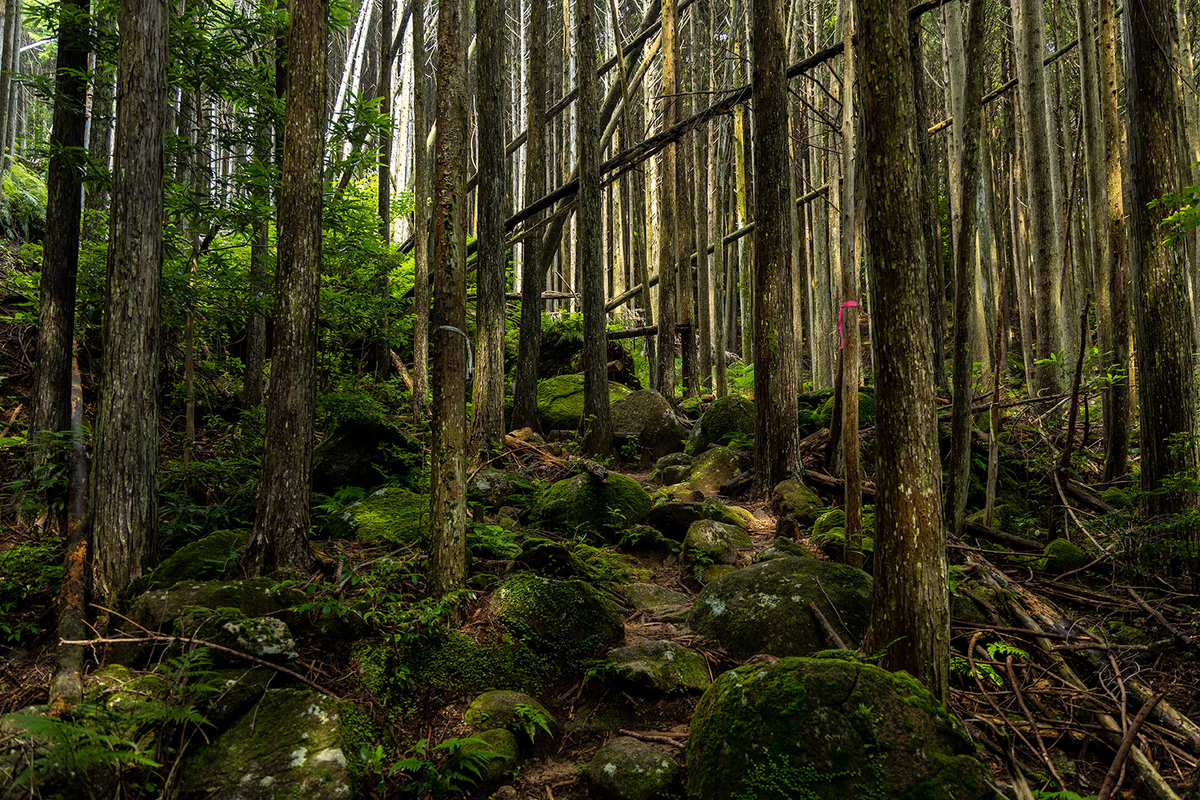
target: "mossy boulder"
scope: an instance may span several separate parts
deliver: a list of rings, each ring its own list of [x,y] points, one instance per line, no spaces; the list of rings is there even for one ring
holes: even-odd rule
[[[694,457],[684,452],[678,452],[665,455],[656,462],[654,471],[649,478],[658,483],[666,485],[677,483],[684,478],[694,462]]]
[[[486,467],[481,469],[473,475],[467,486],[468,502],[480,504],[489,509],[499,509],[505,506],[511,506],[516,502],[524,502],[536,495],[537,487],[534,482],[520,475],[493,468]]]
[[[781,519],[790,519],[802,527],[810,527],[827,506],[813,489],[797,480],[788,479],[777,484],[771,492],[771,507],[774,514]]]
[[[702,520],[692,523],[684,539],[682,555],[684,563],[724,564],[735,565],[738,551],[752,549],[753,544],[749,536],[743,528],[711,520]]]
[[[263,577],[236,581],[183,582],[168,590],[155,590],[143,593],[134,603],[129,615],[135,623],[155,631],[170,632],[173,626],[188,607],[199,607],[211,609],[226,608],[238,609],[248,617],[279,616],[291,625],[298,619],[294,614],[286,613],[288,609],[307,601],[307,596],[295,588],[278,586],[275,580]]]
[[[403,489],[391,487],[378,490],[371,495],[350,505],[344,515],[358,541],[372,545],[396,545],[420,543],[427,537],[429,528],[428,498]]]
[[[620,736],[611,739],[598,749],[586,768],[586,775],[601,796],[615,800],[654,800],[671,796],[677,791],[680,778],[680,766],[677,760],[677,753],[668,746],[641,741],[632,737]]]
[[[359,418],[342,421],[322,439],[313,451],[313,491],[331,495],[339,487],[350,486],[373,488],[388,483],[400,483],[414,489],[419,484],[422,449],[421,443],[387,422]]]
[[[516,735],[510,730],[503,728],[495,728],[474,734],[462,745],[462,752],[467,753],[486,751],[492,755],[481,770],[480,783],[484,785],[494,784],[517,768],[521,759],[520,744]]]
[[[538,501],[536,510],[547,524],[564,532],[589,532],[609,538],[613,532],[641,521],[652,506],[649,495],[637,481],[626,476],[610,472],[604,482],[586,473],[559,481],[547,488]]]
[[[834,508],[826,511],[819,516],[813,524],[812,532],[815,538],[821,535],[834,528],[844,528],[845,524],[845,510],[838,508]]]
[[[218,737],[183,759],[182,794],[201,793],[206,797],[251,800],[286,797],[302,797],[314,800],[351,797],[351,778],[344,749],[338,701],[311,690],[269,689],[267,699],[249,711]]]
[[[975,756],[975,748],[961,723],[949,713],[915,680],[905,673],[892,673],[871,665],[834,659],[783,658],[775,662],[750,664],[725,673],[703,694],[691,721],[686,755],[687,797],[708,800],[730,800],[743,797],[790,797],[823,800],[867,799],[874,800],[1002,800],[989,771]]]
[[[657,529],[664,535],[676,541],[681,541],[686,535],[692,524],[698,520],[707,519],[737,526],[745,530],[749,529],[747,516],[753,517],[743,509],[730,507],[715,499],[707,499],[701,502],[691,503],[672,501],[660,503],[652,508],[645,517],[645,523]]]
[[[174,629],[178,635],[200,639],[275,663],[284,663],[297,659],[296,641],[284,620],[271,616],[250,617],[238,608],[219,608],[187,607],[175,622]],[[217,650],[213,657],[219,662],[241,663],[238,658]]]
[[[689,595],[656,584],[646,583],[633,583],[624,587],[625,598],[629,605],[636,609],[648,609],[669,606],[690,606],[692,600]]]
[[[483,693],[472,700],[464,714],[464,723],[475,730],[485,730],[493,728],[504,728],[521,732],[526,744],[535,744],[538,737],[546,737],[544,727],[554,732],[558,726],[557,719],[537,700],[528,694],[506,690],[494,690]]]
[[[813,618],[808,605],[814,602],[850,647],[858,645],[866,631],[871,607],[871,578],[865,572],[840,564],[812,559],[788,557],[762,562],[733,572],[706,585],[695,601],[688,622],[694,632],[717,640],[734,658],[743,659],[761,653],[782,656],[808,655],[831,647]]]
[[[1081,548],[1066,539],[1061,538],[1052,541],[1045,547],[1042,568],[1048,572],[1059,574],[1082,568],[1089,564],[1093,559]]]
[[[668,640],[657,640],[610,650],[605,657],[622,682],[640,691],[661,694],[673,694],[702,691],[711,683],[705,658],[694,651]]]
[[[859,413],[859,428],[874,426],[875,418],[875,401],[871,394],[860,391],[858,395]],[[830,425],[835,402],[835,398],[830,397],[819,406],[815,413],[815,417],[822,419],[825,426]]]
[[[249,530],[220,530],[181,547],[166,558],[150,573],[134,582],[131,593],[138,594],[150,590],[170,588],[182,581],[215,580],[227,577],[231,567],[237,563],[249,540]]]
[[[701,493],[706,497],[712,497],[719,494],[721,486],[742,472],[746,465],[741,454],[723,446],[714,446],[697,456],[684,482],[689,487]]]
[[[793,540],[785,538],[778,538],[771,546],[757,553],[754,558],[755,563],[789,557],[815,558],[815,554],[807,547]]]
[[[734,395],[728,395],[716,399],[700,417],[688,439],[687,450],[692,453],[703,453],[711,443],[727,445],[736,437],[753,437],[755,433],[755,414],[753,401]]]
[[[620,640],[624,635],[624,624],[614,603],[588,582],[573,580],[559,580],[525,572],[512,576],[493,593],[490,602],[491,609],[517,637],[535,651],[561,663],[570,663],[592,655],[604,647]]]
[[[669,403],[657,392],[652,389],[641,389],[612,402],[610,409],[613,428],[614,446],[623,451],[632,442],[640,449],[642,460],[654,460],[671,453],[681,450],[688,431],[680,421]]]
[[[548,378],[537,383],[537,405],[543,431],[562,430],[577,430],[580,424],[584,402],[584,382],[582,374],[568,374]],[[609,403],[631,394],[630,390],[620,384],[609,381]]]
[[[846,560],[846,530],[842,527],[824,528],[820,534],[814,534],[812,539],[825,557],[833,560],[842,561]],[[861,541],[861,546],[863,561],[863,569],[868,572],[872,572],[873,564],[874,540],[870,530],[863,530]]]
[[[522,550],[515,560],[520,565],[534,572],[555,578],[581,578],[587,575],[587,568],[582,559],[565,543],[542,538],[535,537],[526,540],[522,545]]]

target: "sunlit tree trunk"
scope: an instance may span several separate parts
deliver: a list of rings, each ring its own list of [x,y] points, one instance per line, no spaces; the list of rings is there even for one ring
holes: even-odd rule
[[[871,270],[871,313],[875,316],[876,364],[876,543],[871,626],[863,645],[864,652],[885,652],[881,666],[891,670],[907,670],[943,702],[948,694],[949,624],[947,568],[940,496],[936,430],[933,406],[927,291],[917,183],[917,139],[906,4],[903,0],[861,0],[859,22],[861,62],[873,66],[862,71],[863,156],[868,202],[866,226]]]
[[[251,574],[268,574],[283,568],[305,571],[312,565],[308,536],[310,516],[316,392],[317,323],[322,249],[323,162],[326,124],[325,58],[329,0],[291,0],[289,5],[288,62],[274,311],[274,344],[266,406],[266,427],[254,526],[247,552]]]
[[[123,34],[118,59],[116,143],[100,393],[95,417],[90,509],[93,549],[93,594],[99,603],[114,608],[121,592],[152,563],[157,537],[157,484],[159,421],[159,291],[163,254],[164,139],[167,111],[168,6],[165,0],[121,0],[117,22]]]

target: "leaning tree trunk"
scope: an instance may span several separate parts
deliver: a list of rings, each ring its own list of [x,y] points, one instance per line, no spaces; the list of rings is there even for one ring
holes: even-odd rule
[[[1166,194],[1181,192],[1186,168],[1175,136],[1183,123],[1171,57],[1178,39],[1177,20],[1171,0],[1143,0],[1137,12],[1122,15],[1130,175],[1139,176],[1130,187],[1129,256],[1135,311],[1142,459],[1141,481],[1147,515],[1176,514],[1195,502],[1195,492],[1164,485],[1170,477],[1193,476],[1197,467],[1195,366],[1193,361],[1194,311],[1189,302],[1189,282],[1183,242],[1166,243],[1159,227],[1162,212],[1148,205]],[[1199,531],[1190,531],[1194,541]]]
[[[545,286],[546,270],[541,268],[543,261],[541,236],[536,234],[524,239],[524,268],[522,288],[521,321],[513,396],[513,428],[531,427],[535,432],[541,431],[537,408],[537,385],[540,354],[542,294]],[[527,120],[525,206],[545,194],[546,176],[545,133],[546,101],[546,4],[535,1],[530,3],[529,24],[529,56],[527,66]],[[529,221],[532,226],[538,222],[539,214]]]
[[[506,244],[504,231],[507,170],[504,146],[503,76],[505,27],[503,0],[476,0],[477,54],[478,152],[479,156],[477,193],[479,209],[477,265],[476,339],[475,358],[476,378],[473,385],[470,455],[474,458],[500,445],[503,436],[504,354]]]
[[[798,439],[797,416],[798,388],[795,381],[795,345],[791,311],[789,184],[788,172],[781,167],[788,160],[788,95],[785,69],[784,14],[782,0],[751,0],[754,125],[754,167],[756,172],[753,333],[754,387],[756,402],[755,460],[755,491],[766,496],[780,481],[792,477],[798,466]]]
[[[93,595],[99,603],[114,609],[123,590],[151,564],[156,546],[159,413],[159,292],[163,253],[164,136],[167,112],[167,44],[169,11],[165,0],[121,0],[117,21],[123,33],[118,59],[116,142],[100,394],[95,417],[90,513],[93,545]]]
[[[876,544],[871,626],[863,645],[864,652],[885,652],[881,666],[893,671],[904,669],[923,683],[942,702],[948,695],[949,623],[947,566],[939,487],[936,423],[930,410],[933,406],[928,307],[918,192],[915,115],[906,5],[895,0],[861,0],[859,19],[861,62],[873,67],[862,72],[863,145],[866,174],[868,248],[871,254],[871,313],[875,315],[876,389]]]
[[[585,454],[603,457],[611,456],[613,430],[609,407],[605,326],[605,268],[602,249],[601,188],[598,118],[598,79],[596,73],[596,57],[595,4],[593,0],[576,0],[579,26],[576,42],[576,53],[580,78],[577,123],[577,146],[580,181],[578,216],[579,235],[577,253],[582,292],[584,399],[581,426],[581,447]]]
[[[65,449],[55,448],[54,435],[70,427],[71,371],[80,232],[82,163],[78,159],[84,145],[86,77],[88,54],[88,0],[68,0],[59,9],[59,32],[47,188],[46,231],[40,286],[36,365],[28,448],[34,485],[47,485],[40,480],[53,461],[64,465]],[[63,535],[63,515],[54,511],[51,528]],[[46,510],[65,508],[61,498],[46,497]]]
[[[438,24],[438,79],[436,157],[434,196],[434,265],[435,291],[432,383],[433,387],[430,506],[431,550],[429,573],[431,596],[440,597],[465,586],[466,472],[466,426],[465,391],[467,338],[465,330],[467,199],[464,156],[467,144],[466,85],[466,0],[440,0]]]
[[[252,574],[263,575],[287,568],[307,571],[312,560],[308,539],[310,513],[315,412],[318,304],[322,247],[323,168],[326,93],[325,70],[328,0],[290,0],[287,80],[274,311],[274,344],[266,406],[266,427],[254,526],[247,552]]]

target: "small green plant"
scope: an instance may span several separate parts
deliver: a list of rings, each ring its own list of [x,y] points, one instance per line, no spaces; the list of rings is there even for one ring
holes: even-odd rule
[[[548,736],[553,737],[551,719],[547,713],[539,708],[522,703],[515,706],[513,710],[513,714],[505,726],[515,734],[522,735],[531,743],[535,743],[539,731],[544,731]]]
[[[437,798],[443,798],[449,794],[468,791],[476,786],[482,779],[487,765],[500,756],[485,741],[473,737],[448,739],[432,748],[428,747],[428,739],[423,739],[407,751],[406,757],[396,762],[390,770],[390,774],[404,776],[408,780],[397,788],[399,794],[406,797],[423,798],[430,794]],[[446,756],[442,764],[435,765],[432,761],[439,752]]]
[[[621,459],[628,463],[635,463],[639,461],[641,457],[642,447],[639,436],[631,436],[622,445],[620,449]]]
[[[1054,791],[1044,790],[1032,790],[1032,796],[1037,800],[1096,800],[1097,795],[1081,795],[1069,790]]]

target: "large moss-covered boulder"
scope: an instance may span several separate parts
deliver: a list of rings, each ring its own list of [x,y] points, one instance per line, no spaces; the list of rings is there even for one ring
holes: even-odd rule
[[[691,453],[701,453],[711,444],[729,444],[736,436],[753,437],[755,433],[755,415],[753,402],[740,396],[729,395],[716,399],[701,416],[689,437],[687,448]]]
[[[657,529],[664,535],[677,541],[682,540],[694,522],[701,519],[709,519],[736,526],[746,531],[754,515],[744,509],[728,506],[715,499],[707,499],[701,502],[691,503],[672,501],[660,503],[652,508],[644,519],[645,523]]]
[[[372,488],[387,483],[399,483],[413,487],[417,486],[423,450],[419,442],[388,423],[361,418],[342,421],[335,429],[326,435],[316,447],[313,454],[313,491],[330,494],[340,487],[353,486]]]
[[[866,632],[871,606],[871,577],[864,572],[844,565],[812,559],[788,557],[770,560],[735,571],[706,585],[696,599],[688,622],[694,632],[716,639],[734,658],[743,659],[761,653],[782,656],[808,655],[833,647],[825,639],[809,608],[813,602],[850,646],[856,646]]]
[[[462,752],[468,753],[484,751],[489,754],[487,762],[481,769],[480,783],[484,785],[494,784],[516,769],[520,762],[521,755],[518,737],[510,730],[503,728],[496,728],[474,734],[462,745]]]
[[[227,577],[232,566],[236,564],[249,539],[249,530],[220,530],[212,533],[180,548],[166,558],[150,573],[134,583],[133,590],[135,594],[154,589],[167,589],[182,581],[212,580]]]
[[[670,640],[656,640],[611,650],[605,658],[621,681],[641,691],[663,694],[671,694],[703,691],[710,683],[708,668],[704,656]]]
[[[552,377],[538,382],[537,391],[537,405],[543,431],[562,430],[577,430],[581,420],[584,401],[583,374],[569,374]],[[609,399],[610,403],[630,394],[630,390],[620,384],[609,381]]]
[[[175,623],[175,632],[182,636],[197,638],[272,662],[283,663],[297,659],[296,643],[288,626],[283,620],[272,616],[250,617],[238,608],[211,609],[200,607],[187,607]],[[218,651],[214,654],[219,662],[245,663],[228,654]]]
[[[523,739],[526,745],[533,745],[554,734],[558,726],[557,720],[539,701],[525,693],[506,690],[494,690],[483,693],[472,700],[464,714],[464,723],[475,730],[485,730],[495,728],[505,728],[518,733],[518,739]]]
[[[371,495],[350,505],[343,516],[349,524],[355,538],[360,542],[373,545],[397,545],[418,543],[428,535],[429,523],[429,504],[427,498],[404,489],[391,487],[378,490]]]
[[[620,640],[624,635],[624,624],[614,603],[591,584],[576,580],[559,580],[530,573],[518,573],[507,580],[492,594],[490,608],[517,637],[535,651],[563,663],[569,663],[592,655],[604,647]]]
[[[217,738],[184,759],[182,789],[183,794],[202,793],[207,798],[250,800],[286,797],[301,797],[313,800],[351,797],[351,780],[344,748],[338,701],[311,690],[276,689]]]
[[[1043,570],[1054,573],[1063,573],[1083,568],[1093,560],[1084,550],[1066,539],[1062,538],[1051,541],[1046,547],[1044,551]]]
[[[859,428],[874,426],[875,410],[875,404],[873,395],[866,392],[860,391],[858,396]],[[814,416],[822,420],[827,427],[831,422],[835,398],[830,397],[819,406]]]
[[[144,593],[135,601],[129,615],[135,623],[151,630],[169,632],[185,610],[191,607],[238,609],[248,617],[279,616],[289,623],[295,621],[295,617],[286,613],[287,609],[307,601],[307,596],[297,589],[277,586],[276,581],[265,577],[234,581],[194,581],[181,583],[168,590],[155,590]]]
[[[701,800],[780,797],[828,800],[875,798],[890,800],[1002,800],[987,768],[974,756],[975,749],[962,724],[937,703],[923,686],[905,673],[891,673],[869,664],[832,659],[785,658],[774,662],[752,664],[726,672],[703,694],[691,721],[687,750],[687,797]]]
[[[536,510],[547,524],[565,532],[582,531],[607,536],[615,531],[641,521],[651,507],[650,496],[636,480],[610,471],[603,482],[586,472],[550,485],[539,499]]]
[[[682,557],[685,563],[718,564],[732,565],[736,563],[738,551],[752,549],[754,545],[744,528],[711,520],[697,520],[690,527],[683,543]]]
[[[671,485],[681,482],[685,478],[694,462],[693,456],[683,452],[677,452],[668,454],[658,459],[655,465],[655,469],[649,480],[665,485]]]
[[[746,461],[741,454],[723,446],[714,446],[697,456],[684,482],[689,487],[701,493],[706,497],[712,497],[719,494],[721,486],[741,473],[746,467]]]
[[[777,484],[771,492],[771,505],[773,513],[781,520],[785,519],[790,520],[800,527],[810,527],[825,508],[825,503],[814,490],[798,480],[788,479]]]
[[[537,488],[533,481],[513,473],[488,467],[480,468],[472,477],[467,486],[468,502],[481,504],[490,509],[498,509],[524,501],[536,494]]]
[[[686,594],[657,584],[645,583],[633,583],[624,587],[624,593],[627,603],[635,609],[649,609],[667,606],[690,606],[692,599]]]
[[[652,389],[641,389],[612,402],[610,409],[613,427],[614,445],[624,453],[631,444],[640,449],[640,458],[654,460],[682,449],[687,430],[678,418],[668,402],[657,392]]]
[[[601,796],[615,800],[652,800],[673,796],[677,790],[680,777],[680,766],[677,760],[678,752],[665,745],[641,741],[632,737],[622,736],[612,738],[598,749],[586,769],[586,775]]]

